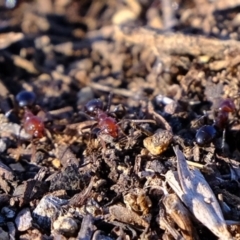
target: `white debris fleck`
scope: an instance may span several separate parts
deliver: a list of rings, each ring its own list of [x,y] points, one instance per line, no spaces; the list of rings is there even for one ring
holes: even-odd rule
[[[32,227],[32,219],[33,221],[29,208],[25,208],[21,210],[18,214],[15,220],[16,228],[17,226],[18,231],[25,231]]]

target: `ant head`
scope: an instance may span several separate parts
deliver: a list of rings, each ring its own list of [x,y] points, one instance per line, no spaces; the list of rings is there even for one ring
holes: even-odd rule
[[[31,107],[35,102],[36,101],[36,97],[35,93],[27,91],[22,91],[17,94],[16,99],[17,102],[20,107]]]
[[[89,101],[84,107],[85,112],[91,116],[95,116],[98,110],[103,110],[103,102],[99,99],[93,99]]]
[[[123,106],[125,105],[120,104],[118,105],[117,105],[113,111],[114,112],[110,112],[113,113],[117,116],[116,117],[120,119],[124,117],[125,116],[127,111],[125,107]]]
[[[219,105],[219,111],[228,113],[233,112],[237,111],[236,110],[236,107],[233,101],[233,99],[229,98],[222,100]]]

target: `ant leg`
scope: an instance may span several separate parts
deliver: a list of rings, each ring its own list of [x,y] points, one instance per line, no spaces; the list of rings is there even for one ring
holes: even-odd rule
[[[224,153],[225,140],[226,136],[226,128],[224,128],[222,138],[221,148]]]
[[[5,112],[5,117],[9,118],[14,111],[14,109],[11,109]]]
[[[20,140],[20,135],[23,128],[21,125],[17,136],[17,151],[15,152],[16,156],[16,160],[19,161],[20,157],[22,154],[22,146]]]
[[[117,123],[118,125],[122,122],[124,121],[128,121],[134,123],[152,123],[156,125],[156,121],[151,119],[137,119],[139,120],[133,119],[124,119]],[[149,132],[150,131],[144,130],[140,127],[140,128],[147,136],[151,136],[153,134]],[[122,127],[119,127],[120,129],[126,137],[128,136],[123,132],[124,131],[120,128]]]
[[[122,123],[122,122],[126,121],[134,123],[152,123],[156,125],[156,121],[151,119],[123,119],[116,124],[118,125]]]
[[[204,111],[202,116],[200,116],[197,120],[198,125],[200,122],[201,126],[203,123],[203,125],[207,124],[207,118],[209,114],[211,111]]]
[[[125,137],[128,137],[126,133],[125,133],[120,125],[123,121],[122,120],[117,123],[115,124],[118,125],[118,128]]]
[[[12,109],[8,110],[5,114],[5,116],[8,120],[12,122],[20,124],[18,123],[20,123],[17,115],[15,109]]]
[[[156,125],[156,121],[151,119],[137,119],[139,120],[131,119],[125,119],[134,123],[152,123]]]
[[[93,133],[94,130],[97,129],[97,124],[92,125],[90,128],[90,132],[88,133],[87,131],[87,136],[85,132],[85,135],[86,137],[90,144],[91,142],[92,144],[92,140],[95,139],[94,135],[95,135],[100,138],[100,142],[102,146],[106,148],[106,146],[102,138],[99,137],[99,132]]]
[[[107,149],[106,144],[102,137],[100,136],[97,137],[100,139],[100,142],[102,146],[103,150],[103,154],[105,155]]]
[[[45,132],[44,130],[46,138],[51,141],[52,139],[52,135],[48,129],[45,129]]]
[[[36,155],[37,151],[36,144],[35,145],[33,138],[31,141],[32,149],[32,151],[30,161],[32,163],[36,163],[37,162]]]
[[[93,139],[94,135],[95,134],[98,136],[98,133],[97,133],[93,133],[94,130],[97,129],[97,124],[93,124],[90,129],[90,139],[89,140],[91,141]]]

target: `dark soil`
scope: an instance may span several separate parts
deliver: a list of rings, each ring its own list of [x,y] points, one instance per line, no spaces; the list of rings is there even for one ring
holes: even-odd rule
[[[238,225],[240,218],[240,124],[239,119],[240,57],[240,1],[176,0],[128,0],[122,1],[58,0],[12,1],[0,1],[0,190],[0,239],[166,239],[218,239],[212,230],[218,227],[200,223],[194,213],[189,216],[191,224],[190,230],[181,226],[166,205],[165,197],[175,191],[166,183],[165,173],[177,170],[177,159],[172,147],[178,146],[189,162],[201,171],[219,202],[231,236],[235,239],[240,239],[240,229]],[[36,93],[36,102],[27,109],[19,106],[16,95],[23,90]],[[32,127],[32,122],[27,122],[26,112],[44,124],[43,136],[34,136],[28,127]],[[208,125],[215,130],[201,146],[196,142],[196,134],[203,125]],[[91,114],[84,107],[91,99],[100,99],[105,106]],[[107,121],[111,122],[112,132],[106,128]],[[190,213],[190,207],[178,199]],[[180,221],[184,221],[177,210]],[[223,109],[222,104],[229,105]]]

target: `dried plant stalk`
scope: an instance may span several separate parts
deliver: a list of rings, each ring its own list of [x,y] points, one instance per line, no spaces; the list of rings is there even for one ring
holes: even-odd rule
[[[208,228],[217,236],[221,239],[227,240],[233,238],[229,232],[220,207],[218,202],[213,192],[201,173],[198,169],[189,170],[186,160],[183,154],[178,147],[175,147],[174,150],[178,160],[177,165],[178,171],[176,176],[172,171],[168,171],[166,175],[166,179],[168,183],[183,202],[200,222]]]
[[[109,212],[111,216],[111,218],[116,219],[121,222],[123,222],[137,226],[140,226],[146,228],[150,225],[137,214],[129,209],[126,208],[121,206],[115,205],[116,206],[112,206],[109,208]]]
[[[134,28],[122,27],[116,26],[114,30],[114,38],[119,41],[123,40],[130,43],[137,44],[150,48],[159,53],[164,53],[172,55],[187,55],[198,56],[205,55],[213,58],[214,59],[225,59],[225,57],[231,55],[229,53],[240,52],[239,42],[234,40],[227,40],[225,41],[206,37],[202,36],[195,36],[185,35],[180,33],[176,33],[162,34],[159,32],[145,28]]]
[[[184,239],[189,240],[197,239],[194,232],[194,228],[191,221],[190,217],[189,212],[181,202],[179,198],[178,198],[176,194],[168,194],[164,197],[163,201],[166,211],[171,217],[174,221],[179,227],[184,237]]]

